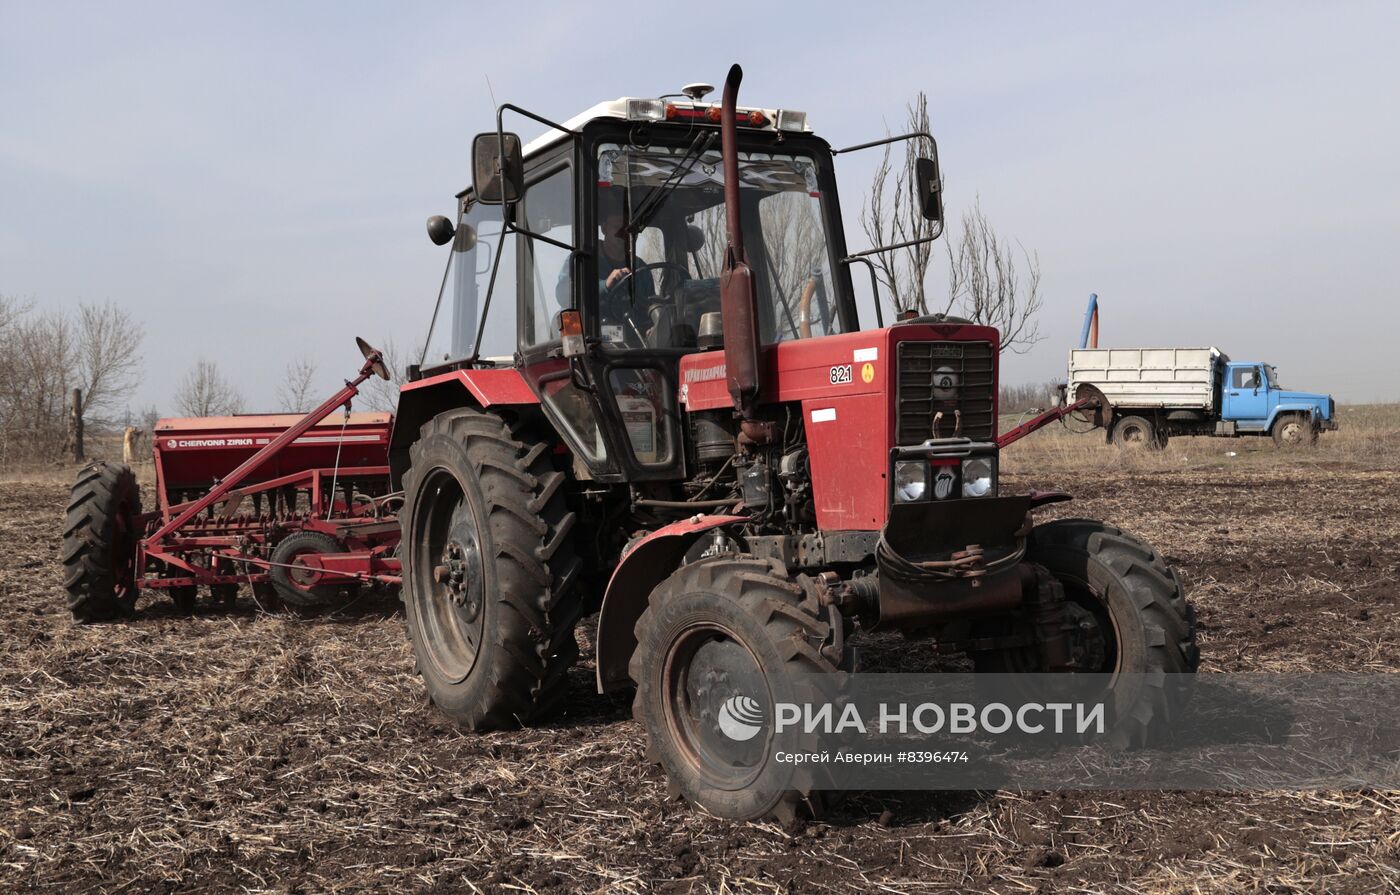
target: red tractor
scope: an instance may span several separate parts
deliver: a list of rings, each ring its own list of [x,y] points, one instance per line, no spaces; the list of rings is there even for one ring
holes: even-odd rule
[[[919,133],[835,151],[812,132],[802,111],[738,107],[739,67],[733,67],[719,105],[706,102],[707,84],[668,98],[606,101],[561,125],[509,104],[473,143],[473,186],[458,195],[456,220],[430,218],[429,236],[452,249],[424,355],[403,387],[389,451],[394,488],[403,487],[403,595],[417,668],[435,705],[468,728],[481,730],[527,723],[559,705],[576,654],[575,624],[596,611],[597,687],[604,692],[635,687],[634,717],[646,727],[650,755],[690,801],[719,816],[746,818],[820,807],[818,793],[747,788],[756,770],[715,727],[717,708],[737,692],[751,695],[787,672],[837,674],[854,668],[853,634],[876,628],[926,636],[938,650],[969,653],[978,672],[1128,672],[1138,682],[1196,670],[1194,615],[1175,572],[1152,546],[1112,526],[1080,518],[1033,525],[1031,512],[1065,493],[1003,494],[998,482],[998,331],[940,315],[898,321],[862,328],[850,270],[865,257],[847,252],[833,166],[837,154],[906,139],[922,139],[932,155],[915,165],[916,208],[941,231],[941,186],[933,138]],[[1119,732],[1138,743],[1160,733],[1169,716],[1167,687],[1145,685],[1115,693]],[[508,111],[550,128],[527,146],[501,126]]]

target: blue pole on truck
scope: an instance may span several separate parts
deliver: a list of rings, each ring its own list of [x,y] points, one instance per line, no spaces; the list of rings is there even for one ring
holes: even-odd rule
[[[1098,307],[1097,304],[1097,293],[1091,293],[1085,315],[1083,325],[1079,346],[1082,349],[1088,347],[1089,338],[1092,324],[1096,321]]]

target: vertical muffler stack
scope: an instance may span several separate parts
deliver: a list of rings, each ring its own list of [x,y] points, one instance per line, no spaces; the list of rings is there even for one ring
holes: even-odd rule
[[[735,408],[744,420],[752,420],[759,392],[759,350],[756,315],[756,303],[752,271],[746,260],[741,215],[736,113],[738,88],[742,78],[742,68],[736,64],[731,67],[726,79],[722,102],[721,133],[728,243],[720,283],[727,385]]]

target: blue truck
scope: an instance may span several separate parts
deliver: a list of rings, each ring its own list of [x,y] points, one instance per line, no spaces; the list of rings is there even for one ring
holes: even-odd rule
[[[1233,360],[1215,347],[1198,348],[1083,348],[1070,351],[1068,395],[1070,402],[1096,395],[1105,409],[1100,418],[1104,421],[1107,440],[1122,447],[1161,450],[1171,436],[1270,436],[1281,449],[1313,445],[1320,432],[1337,429],[1335,400],[1329,395],[1282,389],[1273,365],[1259,362]]]

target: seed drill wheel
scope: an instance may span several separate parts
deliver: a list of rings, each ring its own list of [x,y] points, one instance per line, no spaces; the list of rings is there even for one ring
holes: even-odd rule
[[[410,452],[410,467],[404,476],[405,504],[402,515],[403,602],[416,665],[432,701],[449,716],[473,731],[513,727],[540,717],[559,706],[565,694],[566,674],[579,653],[573,630],[583,607],[575,584],[581,564],[569,537],[576,518],[559,491],[566,474],[555,468],[551,441],[534,438],[519,422],[513,428],[500,416],[470,408],[444,412],[424,425]]]
[[[1063,519],[1036,526],[1029,537],[1026,558],[1049,572],[1063,589],[1066,600],[1066,625],[1071,656],[1080,670],[1112,676],[1112,738],[1122,745],[1145,745],[1162,740],[1190,691],[1190,677],[1199,665],[1194,612],[1173,569],[1149,545],[1127,532],[1094,520]],[[1036,646],[973,653],[975,671],[1013,675],[1038,674],[1042,669]]]
[[[83,468],[71,490],[64,532],[62,557],[69,608],[75,620],[81,623],[105,620],[132,612],[137,596],[135,561],[139,537],[140,493],[134,474],[126,465],[96,461]]]
[[[850,665],[851,654],[831,655],[840,639],[821,609],[805,601],[805,591],[791,580],[780,564],[737,554],[709,558],[681,567],[653,591],[648,607],[636,625],[638,644],[628,670],[637,687],[633,711],[648,733],[648,759],[662,765],[675,791],[713,815],[734,819],[749,819],[772,815],[785,822],[800,812],[820,817],[831,795],[792,781],[792,768],[772,761],[770,713],[776,703],[794,701],[792,675],[835,674]]]
[[[345,579],[325,580],[319,571],[305,566],[297,567],[299,558],[311,555],[329,555],[346,552],[338,540],[324,533],[313,531],[300,531],[287,536],[275,547],[271,559],[274,564],[269,571],[269,577],[282,601],[291,606],[306,609],[331,605],[342,599],[342,592],[357,585],[345,583]]]

